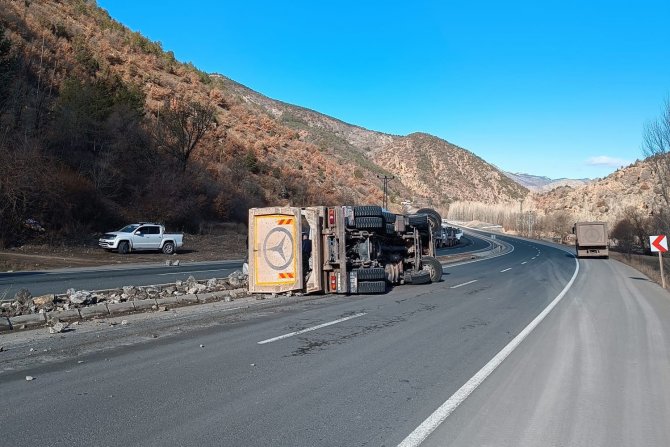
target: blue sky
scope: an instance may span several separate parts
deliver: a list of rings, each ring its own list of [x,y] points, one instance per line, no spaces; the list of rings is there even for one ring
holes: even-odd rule
[[[98,0],[98,4],[124,25],[162,43],[165,50],[172,50],[180,61],[191,62],[204,71],[221,73],[269,97],[312,109],[365,128],[400,135],[419,131],[430,133],[465,148],[505,170],[559,178],[604,177],[619,166],[643,157],[640,147],[644,122],[657,117],[670,91],[670,1],[415,1],[243,1]]]

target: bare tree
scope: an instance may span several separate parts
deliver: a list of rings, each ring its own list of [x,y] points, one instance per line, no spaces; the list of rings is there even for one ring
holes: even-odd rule
[[[665,202],[670,208],[670,99],[666,99],[662,112],[660,117],[645,124],[643,135],[643,153],[651,161],[651,168],[659,183],[660,191]]]
[[[158,148],[173,156],[179,163],[183,171],[185,171],[192,152],[211,127],[216,123],[215,111],[213,107],[201,104],[195,101],[175,101],[160,111],[156,119],[156,126],[153,134]]]

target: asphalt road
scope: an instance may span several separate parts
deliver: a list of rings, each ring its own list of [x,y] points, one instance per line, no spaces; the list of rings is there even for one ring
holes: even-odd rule
[[[497,354],[560,294],[575,272],[575,259],[564,251],[529,242],[516,241],[512,252],[499,257],[446,267],[443,283],[398,287],[386,295],[354,297],[331,296],[316,298],[272,311],[259,312],[186,333],[127,346],[122,338],[117,349],[0,374],[0,392],[4,398],[0,411],[4,444],[10,445],[184,445],[229,445],[318,446],[397,445]],[[523,364],[532,371],[551,375],[548,362],[555,353],[538,351],[535,356],[524,357]],[[428,440],[444,446],[442,439],[454,439],[453,431],[467,426],[466,421],[447,432],[435,431]],[[476,391],[482,402],[497,403],[497,396]],[[666,421],[668,408],[655,407],[657,420]],[[512,355],[520,355],[533,346],[528,340]],[[551,317],[564,319],[564,301]],[[502,366],[487,381],[516,379],[509,376],[498,379]],[[627,327],[644,331],[644,320],[637,325],[631,321]],[[578,388],[563,389],[567,402]],[[557,387],[551,391],[557,401],[561,394]],[[653,378],[653,364],[644,370]],[[525,393],[514,396],[523,405]],[[567,341],[578,336],[580,332],[567,334]],[[581,289],[590,282],[579,279]],[[462,435],[463,445],[468,444],[467,434]],[[38,380],[26,381],[28,373]],[[77,337],[76,332],[61,337]],[[560,430],[571,431],[568,424]]]
[[[99,290],[122,287],[128,285],[147,285],[173,283],[177,280],[185,280],[191,275],[198,279],[207,279],[215,277],[225,277],[234,271],[242,268],[242,260],[227,261],[186,263],[179,266],[149,265],[139,265],[116,267],[81,268],[46,271],[33,271],[6,273],[0,273],[0,299],[12,299],[15,293],[22,288],[26,288],[35,296],[50,293],[64,293],[69,287],[78,290]]]

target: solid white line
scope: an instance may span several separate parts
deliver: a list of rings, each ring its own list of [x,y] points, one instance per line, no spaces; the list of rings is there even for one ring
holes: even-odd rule
[[[452,289],[458,288],[463,286],[471,284],[478,281],[479,280],[473,280],[471,281],[457,285],[450,287]]]
[[[527,261],[525,261],[520,264],[523,265],[527,263]]]
[[[353,315],[336,320],[315,326],[298,331],[286,334],[276,337],[257,342],[259,344],[265,344],[287,338],[304,333],[316,330],[325,327],[333,325],[341,322],[366,315],[366,313],[360,313]]]
[[[197,271],[192,271],[174,272],[159,274],[156,275],[158,276],[174,275],[178,274],[195,273],[213,272],[225,270],[229,270],[231,268],[222,268],[220,269],[203,270]]]
[[[561,300],[572,286],[576,278],[579,271],[579,261],[575,259],[576,268],[572,277],[568,283],[558,296],[530,323],[492,359],[432,414],[398,445],[398,447],[414,447],[418,446],[443,422],[519,345],[542,321]]]
[[[509,268],[505,269],[499,272],[502,273],[506,272],[508,271],[512,269],[513,268]]]

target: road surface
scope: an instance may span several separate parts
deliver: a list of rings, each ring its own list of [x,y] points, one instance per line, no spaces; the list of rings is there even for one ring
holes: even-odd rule
[[[217,324],[131,344],[120,329],[117,349],[0,373],[2,440],[8,445],[149,445],[391,446],[400,444],[481,370],[560,295],[575,275],[577,263],[570,253],[537,243],[501,238],[512,243],[515,250],[495,258],[447,267],[443,282],[431,285],[398,287],[386,295],[355,297],[329,296],[310,299],[289,306],[221,319]],[[581,271],[554,309],[482,383],[439,425],[423,433],[424,445],[670,445],[667,423],[670,418],[670,381],[667,349],[670,344],[670,301],[667,294],[634,270],[610,260],[579,261]],[[50,342],[63,345],[79,336],[76,330]],[[49,342],[42,340],[33,347],[39,353]],[[37,378],[26,382],[26,374]]]

